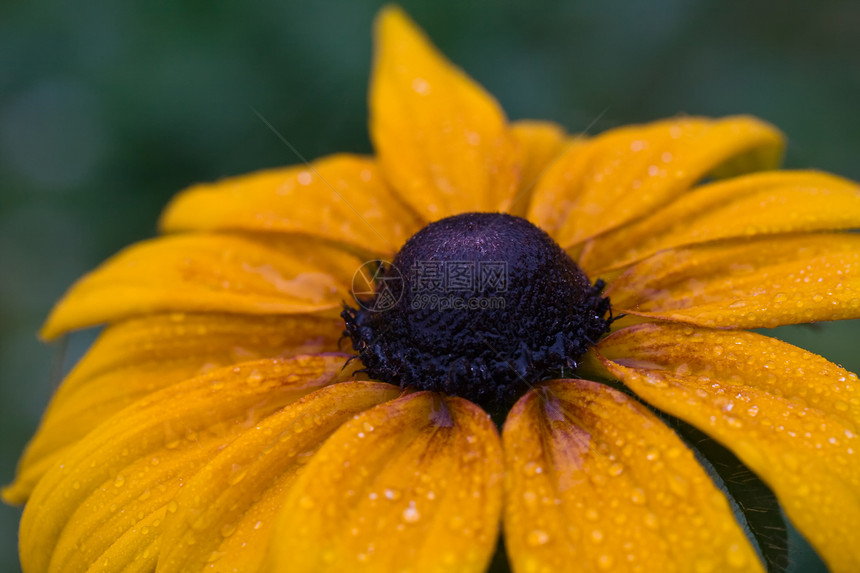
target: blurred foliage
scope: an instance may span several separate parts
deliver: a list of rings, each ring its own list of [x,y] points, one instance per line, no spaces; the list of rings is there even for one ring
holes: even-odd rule
[[[298,161],[253,113],[255,107],[308,159],[336,151],[371,152],[365,129],[365,96],[370,64],[372,19],[381,3],[351,0],[304,3],[268,0],[247,3],[212,1],[115,3],[102,0],[27,3],[11,0],[0,4],[0,328],[1,480],[11,480],[15,461],[56,384],[59,350],[38,344],[33,334],[53,303],[74,279],[126,244],[153,235],[159,210],[174,192],[192,183]],[[788,166],[821,168],[859,180],[860,3],[852,1],[794,2],[679,0],[580,2],[529,1],[465,2],[446,0],[402,3],[447,55],[494,93],[512,118],[553,118],[575,133],[599,117],[591,131],[683,113],[713,115],[751,113],[777,124],[789,135]],[[831,326],[782,329],[779,334],[858,371],[856,322]],[[0,571],[17,571],[15,536],[18,510],[0,508]],[[816,563],[808,551],[793,554],[794,569],[809,571]]]

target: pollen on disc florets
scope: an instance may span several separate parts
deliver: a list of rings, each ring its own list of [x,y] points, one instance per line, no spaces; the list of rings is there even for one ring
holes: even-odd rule
[[[380,270],[373,295],[365,298],[357,297],[358,308],[344,307],[345,330],[371,378],[418,389],[439,391],[467,398],[489,409],[509,406],[529,385],[576,368],[580,356],[608,330],[609,299],[601,296],[602,281],[592,285],[576,263],[543,231],[521,217],[495,213],[467,213],[442,219],[423,228],[407,241],[390,265]]]

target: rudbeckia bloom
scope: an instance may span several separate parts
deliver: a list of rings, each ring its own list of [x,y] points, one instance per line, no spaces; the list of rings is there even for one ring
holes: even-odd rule
[[[860,236],[845,231],[860,226],[860,189],[849,181],[814,171],[777,171],[783,136],[753,117],[678,118],[608,131],[594,138],[571,137],[550,122],[508,122],[496,101],[441,55],[399,10],[386,8],[378,19],[376,59],[369,96],[374,157],[341,155],[190,188],[174,199],[161,220],[165,236],[129,247],[75,284],[54,309],[41,334],[48,340],[78,328],[108,324],[92,348],[61,384],[3,497],[9,503],[26,503],[20,527],[20,555],[26,573],[93,571],[412,571],[485,571],[501,538],[513,571],[763,571],[761,524],[734,506],[716,481],[718,462],[697,457],[679,424],[711,436],[760,478],[833,571],[860,571],[860,442],[860,386],[855,375],[821,357],[747,329],[860,316]]]

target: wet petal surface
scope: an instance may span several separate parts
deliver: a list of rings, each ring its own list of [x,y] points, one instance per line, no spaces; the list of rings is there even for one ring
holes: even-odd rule
[[[191,187],[174,198],[162,217],[161,226],[164,231],[246,231],[303,234],[350,246],[355,249],[390,256],[423,225],[412,212],[396,200],[372,158],[347,155],[337,155],[315,161],[306,166],[298,166],[264,171]]]
[[[684,117],[612,130],[567,150],[541,178],[535,190],[528,218],[549,232],[561,246],[567,248],[647,214],[681,194],[698,181],[721,167],[728,172],[744,172],[775,167],[781,155],[782,137],[773,127],[754,118],[739,116],[718,120]]]
[[[514,141],[509,132],[504,114],[495,100],[477,84],[445,58],[399,8],[388,7],[382,11],[377,21],[376,38],[376,54],[369,96],[371,138],[385,176],[406,202],[429,222],[458,213],[473,211],[506,211],[520,182]]]
[[[606,385],[583,380],[559,380],[543,384],[523,397],[510,412],[503,433],[506,461],[505,542],[515,573],[565,571],[574,563],[584,571],[762,571],[756,555],[734,518],[727,502],[684,443],[643,405]]]
[[[150,316],[123,321],[107,328],[81,361],[63,382],[52,399],[36,434],[22,457],[15,483],[3,490],[4,501],[22,504],[36,483],[64,451],[105,420],[140,398],[173,384],[224,366],[266,357],[282,357],[336,350],[343,328],[341,320],[308,316],[280,316],[262,317],[222,314],[195,315],[174,314]]]
[[[663,251],[633,266],[613,282],[606,291],[616,312],[715,327],[744,328],[774,327],[780,325],[860,317],[860,235],[846,233],[822,233],[789,235],[720,242]]]
[[[278,409],[319,388],[338,380],[345,360],[343,356],[304,356],[282,360],[265,360],[217,370],[209,374],[170,386],[133,404],[99,426],[58,461],[37,485],[23,513],[20,531],[20,551],[23,568],[29,573],[52,571],[67,573],[91,569],[121,571],[127,566],[151,570],[158,555],[160,527],[164,526],[164,516],[172,510],[171,501],[186,479],[228,444]]]
[[[197,234],[149,240],[127,248],[75,283],[53,310],[41,333],[44,338],[51,339],[67,331],[148,313],[165,312],[225,312],[255,314],[297,314],[329,311],[335,316],[343,300],[349,300],[350,281],[361,263],[356,257],[312,241],[294,239],[286,242],[254,240],[238,236]]]
[[[773,489],[790,519],[815,547],[833,571],[848,572],[860,569],[860,550],[854,540],[860,524],[860,442],[857,436],[860,407],[860,393],[856,376],[814,354],[756,334],[718,331],[675,325],[644,324],[622,330],[603,340],[596,348],[609,372],[654,406],[699,428],[732,451]]]
[[[251,573],[260,570],[267,552],[276,515],[297,476],[328,436],[353,416],[380,403],[397,397],[401,392],[396,386],[374,382],[344,382],[321,389],[271,415],[247,431],[210,461],[185,484],[175,499],[176,510],[166,516],[163,536],[171,543],[165,544],[158,566],[159,573],[217,570]]]
[[[779,171],[745,176],[706,185],[692,191],[666,207],[643,219],[591,240],[577,263],[591,276],[636,262],[660,250],[721,239],[804,231],[818,231],[860,228],[860,186],[850,181],[819,172],[789,172]]]
[[[272,570],[297,572],[326,570],[360,572],[398,571],[406,569],[415,573],[437,571],[484,572],[496,543],[502,496],[501,444],[494,425],[483,411],[465,400],[420,392],[383,404],[356,417],[341,428],[323,446],[298,479],[281,512],[270,547]]]

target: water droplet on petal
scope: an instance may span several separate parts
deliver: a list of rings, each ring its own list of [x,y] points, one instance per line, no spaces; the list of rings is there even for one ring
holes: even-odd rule
[[[248,376],[246,379],[247,384],[252,387],[257,386],[262,382],[263,378],[262,374],[260,374],[255,368]]]
[[[408,523],[415,523],[419,521],[421,516],[419,511],[411,504],[402,512],[403,520]]]
[[[548,533],[542,530],[536,529],[528,533],[527,537],[526,542],[529,546],[534,547],[544,545],[549,542],[550,537]]]
[[[541,474],[543,471],[542,467],[536,462],[527,462],[523,467],[523,473],[527,476],[532,476]]]

